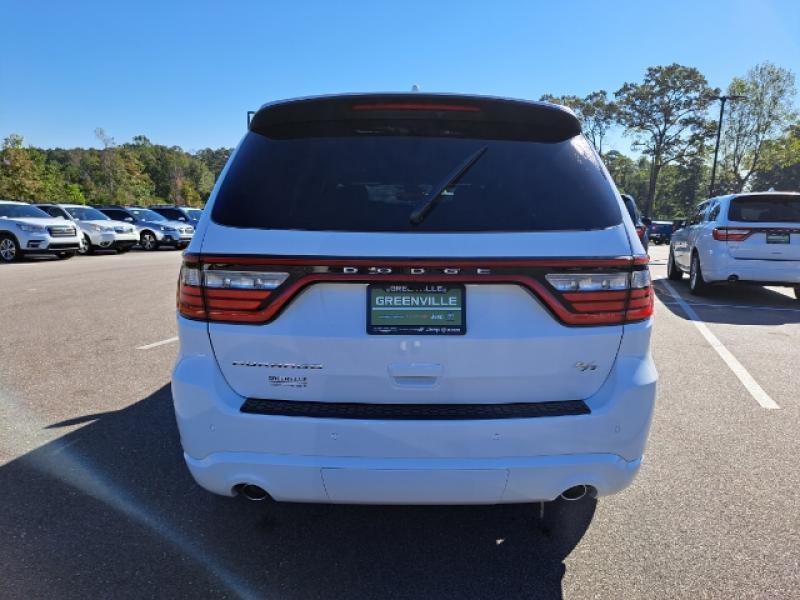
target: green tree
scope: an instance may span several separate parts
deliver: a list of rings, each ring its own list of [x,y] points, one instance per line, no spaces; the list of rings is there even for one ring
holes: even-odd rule
[[[759,166],[764,145],[769,139],[780,136],[796,115],[793,104],[796,92],[794,75],[791,71],[766,62],[753,67],[743,78],[734,78],[727,90],[727,95],[739,95],[744,97],[731,102],[722,135],[721,187],[737,193],[745,189]]]
[[[772,188],[782,191],[800,191],[800,122],[791,126],[784,137],[774,140],[769,140],[764,143],[762,150],[762,157],[759,163],[759,167],[752,180],[754,189],[767,190]]]
[[[214,181],[218,178],[229,158],[232,153],[232,148],[219,148],[215,149],[207,148],[203,148],[194,155],[198,160],[206,166],[211,173]]]
[[[11,134],[3,140],[2,147],[0,151],[0,198],[12,200],[25,201],[36,199],[42,187],[36,163],[23,146],[24,139],[21,135]]]
[[[684,162],[702,154],[705,142],[713,131],[713,126],[706,118],[707,108],[719,91],[709,87],[705,78],[697,69],[677,64],[649,67],[642,83],[625,83],[615,94],[617,105],[617,119],[626,129],[626,134],[633,136],[633,148],[640,149],[650,160],[650,171],[644,211],[649,216],[652,212],[655,202],[659,174],[664,166],[674,162]]]
[[[604,90],[599,90],[591,93],[583,98],[571,95],[559,96],[548,94],[543,95],[539,100],[569,107],[581,121],[583,132],[592,143],[599,154],[603,154],[603,142],[610,128],[614,125],[616,116],[616,104],[608,101],[608,93]]]

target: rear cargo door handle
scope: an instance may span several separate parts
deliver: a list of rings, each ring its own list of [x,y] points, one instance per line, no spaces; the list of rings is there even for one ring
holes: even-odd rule
[[[397,384],[403,385],[418,386],[434,385],[443,372],[442,365],[435,363],[393,363],[388,366],[388,372]]]

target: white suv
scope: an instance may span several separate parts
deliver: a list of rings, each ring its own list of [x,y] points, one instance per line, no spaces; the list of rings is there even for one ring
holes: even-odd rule
[[[262,106],[219,180],[183,260],[178,297],[180,349],[172,380],[174,403],[187,465],[200,486],[219,494],[307,502],[414,504],[516,503],[616,493],[631,483],[641,462],[653,410],[657,375],[649,352],[653,298],[646,256],[612,181],[570,110],[549,104],[471,96],[417,94],[337,95]]]
[[[82,232],[83,240],[81,252],[90,254],[97,250],[114,250],[120,253],[126,252],[139,242],[139,236],[135,227],[129,223],[113,220],[98,210],[90,206],[71,204],[37,204],[37,206],[52,216],[74,222]]]
[[[800,300],[800,193],[782,192],[760,192],[725,196],[710,199],[700,204],[686,226],[672,234],[668,266],[668,277],[673,280],[681,279],[685,271],[690,274],[690,291],[695,294],[703,294],[712,283],[741,282],[765,285],[781,285],[794,287],[796,297]]]
[[[27,203],[12,201],[0,200],[0,262],[14,262],[26,254],[52,254],[62,259],[72,258],[80,246],[80,238],[77,229],[73,223],[53,218],[43,211]]]

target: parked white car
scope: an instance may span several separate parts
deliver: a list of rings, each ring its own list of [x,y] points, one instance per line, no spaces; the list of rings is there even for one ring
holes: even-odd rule
[[[80,240],[78,231],[74,224],[60,219],[55,219],[43,211],[27,203],[12,201],[0,200],[0,259],[4,262],[12,262],[19,259],[26,254],[52,254],[62,259],[70,258],[79,250]]]
[[[171,246],[177,249],[184,249],[190,242],[194,234],[194,227],[184,222],[172,221],[153,211],[142,207],[126,207],[112,206],[97,208],[111,218],[126,222],[136,227],[139,238],[139,245],[142,250],[153,251],[163,246]]]
[[[780,192],[761,192],[732,195],[713,198],[700,204],[685,226],[672,234],[668,264],[668,278],[679,281],[686,271],[690,277],[690,292],[702,295],[712,283],[736,282],[793,287],[796,297],[800,300],[800,193]]]
[[[173,399],[186,463],[200,486],[219,494],[304,502],[415,504],[482,504],[530,502],[616,493],[630,484],[641,464],[655,399],[656,371],[649,351],[653,299],[647,257],[613,183],[571,111],[551,104],[481,97],[416,93],[343,95],[274,103],[261,108],[218,182],[183,260],[178,298],[180,349],[172,380]]]
[[[55,218],[61,218],[72,221],[80,228],[83,238],[80,252],[90,254],[97,250],[115,250],[120,253],[128,252],[139,240],[138,232],[132,224],[120,221],[115,221],[93,207],[82,205],[59,203],[61,204],[37,204],[37,206]]]

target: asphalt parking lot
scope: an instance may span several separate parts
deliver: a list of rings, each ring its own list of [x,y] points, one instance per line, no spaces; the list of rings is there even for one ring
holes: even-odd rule
[[[169,376],[175,353],[174,293],[180,254],[174,251],[81,257],[65,262],[45,259],[1,266],[0,361],[0,598],[44,597],[497,598],[800,598],[800,378],[797,361],[800,346],[800,306],[788,288],[723,288],[700,300],[689,295],[686,281],[665,283],[666,247],[651,249],[658,301],[653,349],[660,376],[658,404],[644,467],[634,485],[617,496],[546,507],[544,527],[538,518],[539,506],[459,507],[373,507],[279,505],[216,497],[196,487],[184,466],[170,401]]]

